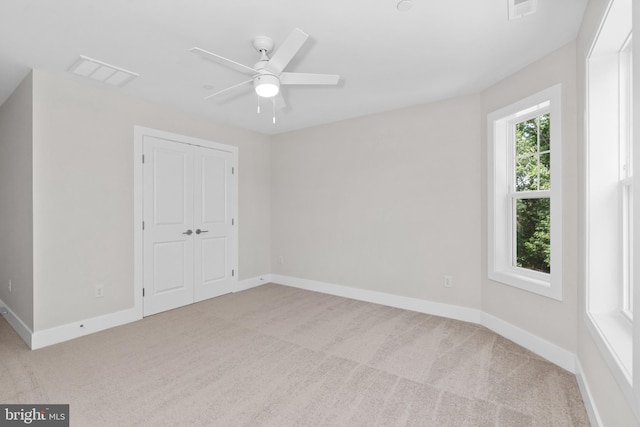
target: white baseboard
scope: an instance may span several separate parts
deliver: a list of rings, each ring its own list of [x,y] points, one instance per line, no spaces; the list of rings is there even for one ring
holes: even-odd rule
[[[125,310],[75,322],[44,330],[33,333],[27,329],[27,334],[21,336],[33,350],[66,341],[114,327],[136,321],[142,318],[138,310],[134,308]],[[239,281],[234,292],[237,292],[253,288],[269,282],[271,278],[271,274],[267,274],[253,278]]]
[[[575,373],[575,354],[492,315],[488,314],[477,309],[463,307],[374,291],[281,275],[271,275],[271,280],[275,283],[284,285],[383,305],[475,323],[484,326],[571,372]]]
[[[479,323],[481,318],[479,310],[475,309],[434,302],[391,294],[316,281],[280,275],[272,275],[271,279],[274,283],[347,298],[424,313],[475,323]]]
[[[576,358],[575,365],[575,373],[577,381],[590,422],[592,427],[601,427],[603,424],[597,409],[594,403],[594,399],[589,386],[584,375],[580,360]]]
[[[252,278],[238,281],[238,282],[233,292],[240,292],[246,290],[263,285],[272,281],[271,274],[265,274]]]
[[[47,329],[33,333],[31,339],[31,348],[36,349],[66,341],[114,327],[133,322],[142,318],[138,310],[132,308],[130,309],[112,313]]]
[[[7,305],[0,299],[0,307],[6,307],[7,313],[2,315],[14,330],[29,347],[32,348],[32,336],[33,332],[22,320],[22,319],[15,314],[8,305]]]
[[[572,353],[490,314],[485,313],[478,309],[463,307],[374,291],[281,275],[267,274],[237,282],[235,293],[256,287],[271,282],[279,284],[398,308],[480,324],[507,338],[575,374],[576,368],[576,356]],[[40,331],[32,332],[7,306],[8,312],[5,316],[8,322],[32,349],[37,349],[142,319],[138,310],[134,308],[104,315]]]
[[[575,374],[576,365],[575,367],[576,358],[575,354],[559,346],[526,331],[490,314],[483,312],[481,324],[489,329],[527,349],[569,371]]]

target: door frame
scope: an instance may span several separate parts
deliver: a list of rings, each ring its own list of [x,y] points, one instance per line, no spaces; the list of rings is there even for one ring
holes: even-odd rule
[[[134,209],[133,215],[134,237],[133,247],[134,266],[134,311],[140,314],[140,318],[144,318],[143,289],[144,270],[143,255],[143,224],[144,214],[143,210],[144,200],[143,147],[144,136],[150,136],[185,144],[203,147],[232,153],[235,170],[233,176],[235,181],[234,186],[238,191],[238,147],[150,128],[135,125],[134,130],[133,159],[134,171],[133,205]],[[235,197],[230,198],[230,208],[235,219],[235,226],[232,233],[232,237],[236,243],[231,253],[235,272],[234,279],[236,288],[238,281],[238,229],[239,225],[238,216],[238,196],[236,191]]]

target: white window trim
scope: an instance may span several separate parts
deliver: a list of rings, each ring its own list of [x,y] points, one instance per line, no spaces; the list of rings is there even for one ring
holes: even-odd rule
[[[492,280],[557,300],[562,300],[562,156],[561,84],[558,84],[489,114],[487,120],[488,140],[488,277]],[[510,169],[508,128],[514,119],[525,120],[528,115],[544,114],[544,103],[549,103],[548,111],[551,117],[550,135],[551,141],[551,190],[539,193],[537,197],[551,197],[551,274],[543,273],[511,266],[512,253],[511,206],[508,190]]]

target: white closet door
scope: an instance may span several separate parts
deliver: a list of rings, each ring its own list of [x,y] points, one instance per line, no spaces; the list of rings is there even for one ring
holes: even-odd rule
[[[153,314],[231,292],[237,280],[236,275],[237,234],[235,221],[237,201],[236,154],[229,151],[208,148],[151,136],[144,136],[143,147],[144,159],[144,193],[143,214],[145,226],[143,233],[144,316]]]
[[[194,193],[193,150],[191,146],[149,136],[144,136],[143,149],[145,158],[144,173],[145,188],[144,207],[144,222],[145,226],[143,243],[144,259],[144,316],[193,303],[194,287],[194,229],[193,225]]]
[[[223,151],[199,147],[194,147],[194,175],[195,179],[194,220],[195,233],[194,244],[194,297],[196,302],[227,293],[232,292],[235,279],[235,272],[233,268],[235,261],[233,257],[235,244],[232,231],[234,216],[232,209],[231,196],[234,192],[230,187],[233,182],[233,157],[231,153]]]

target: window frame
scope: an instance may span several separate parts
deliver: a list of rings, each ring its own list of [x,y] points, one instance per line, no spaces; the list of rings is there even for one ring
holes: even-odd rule
[[[624,242],[623,210],[624,206],[623,188],[631,182],[622,175],[623,157],[621,139],[625,132],[625,120],[620,118],[625,108],[620,95],[625,85],[621,78],[621,54],[633,33],[631,0],[609,0],[597,31],[585,58],[585,145],[584,168],[585,195],[584,200],[584,237],[585,323],[596,345],[628,402],[633,406],[637,404],[640,394],[635,396],[639,377],[633,373],[639,359],[633,352],[639,335],[631,317],[624,313],[624,281],[622,277],[626,268],[623,261],[624,246],[628,244],[629,268],[634,264],[634,239]],[[632,148],[636,143],[629,134],[627,139],[628,159],[638,155]],[[628,127],[638,122],[629,109],[626,120]],[[637,209],[629,218],[631,226],[639,217]],[[629,187],[631,197],[628,202],[633,203],[634,193],[638,188]],[[603,230],[618,241],[602,238]],[[602,246],[616,255],[612,258],[602,251]],[[618,203],[606,204],[614,195]],[[611,191],[603,192],[604,186],[611,186]],[[632,307],[638,302],[628,301]],[[628,100],[633,102],[633,92]],[[602,194],[610,197],[604,200]],[[601,268],[604,262],[606,269]]]
[[[560,301],[562,300],[562,154],[562,143],[561,84],[557,84],[512,104],[491,113],[487,116],[488,156],[488,279]],[[545,273],[515,266],[513,262],[515,241],[514,198],[516,191],[511,187],[514,182],[515,131],[515,124],[548,113],[550,114],[550,167],[551,181],[549,190],[518,192],[517,198],[549,197],[551,213],[551,273]]]
[[[509,159],[509,174],[511,181],[508,185],[509,189],[507,195],[511,202],[512,213],[509,219],[511,222],[511,236],[509,244],[511,245],[511,264],[514,268],[515,272],[543,281],[547,280],[547,273],[541,272],[517,266],[517,204],[518,200],[533,199],[547,199],[551,200],[551,193],[550,189],[539,189],[539,182],[540,176],[539,167],[537,176],[538,180],[537,189],[520,191],[516,190],[517,180],[517,172],[516,167],[518,160],[516,133],[516,126],[521,123],[537,118],[546,114],[550,114],[549,103],[543,103],[535,107],[532,111],[525,114],[517,114],[507,120],[507,148]],[[540,139],[538,136],[536,154],[528,157],[536,157],[537,163],[540,163],[540,159],[542,152],[540,150]],[[550,147],[546,152],[551,153]]]

